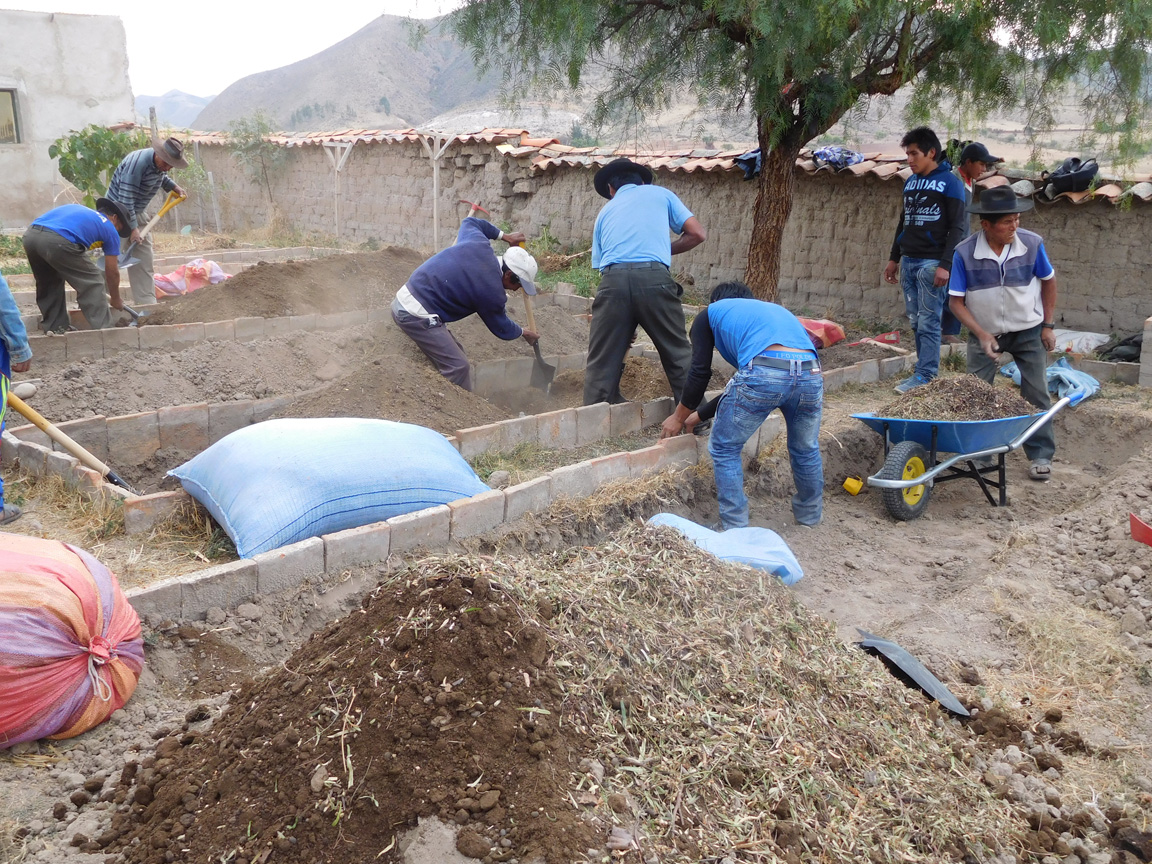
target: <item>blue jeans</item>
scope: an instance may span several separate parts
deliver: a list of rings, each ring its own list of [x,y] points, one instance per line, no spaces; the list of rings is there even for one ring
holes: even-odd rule
[[[745,493],[741,457],[743,446],[774,409],[779,408],[786,423],[788,448],[794,482],[797,490],[792,499],[792,509],[798,523],[812,525],[819,523],[822,517],[823,470],[818,437],[822,412],[823,380],[819,372],[804,371],[793,373],[788,370],[759,366],[745,366],[731,379],[719,404],[710,438],[709,451],[713,461],[721,521],[725,529],[747,527],[749,520],[748,500]]]
[[[900,273],[906,311],[913,330],[917,355],[916,374],[928,381],[938,376],[941,339],[941,318],[947,291],[947,285],[936,287],[934,283],[936,269],[940,266],[939,260],[912,258],[906,256],[901,259]]]

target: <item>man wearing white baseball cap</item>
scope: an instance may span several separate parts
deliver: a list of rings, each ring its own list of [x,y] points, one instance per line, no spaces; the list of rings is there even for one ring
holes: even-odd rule
[[[391,308],[393,320],[417,345],[445,378],[466,390],[472,390],[471,369],[463,347],[445,325],[478,314],[493,334],[505,341],[523,337],[532,346],[538,341],[538,333],[522,328],[508,317],[506,311],[507,292],[522,289],[529,295],[537,294],[534,282],[538,268],[536,260],[520,246],[526,239],[522,232],[505,233],[485,220],[470,216],[462,221],[455,244],[435,254],[414,271],[398,292]],[[491,240],[502,240],[510,244],[503,256],[496,256],[490,245]]]

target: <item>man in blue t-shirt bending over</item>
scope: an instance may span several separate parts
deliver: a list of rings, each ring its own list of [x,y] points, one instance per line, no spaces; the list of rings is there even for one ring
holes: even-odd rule
[[[505,233],[485,220],[469,216],[462,222],[455,244],[435,254],[416,269],[397,293],[391,308],[393,320],[418,346],[445,378],[466,390],[472,391],[471,369],[463,347],[445,325],[475,314],[479,315],[492,333],[505,341],[522,337],[532,346],[538,341],[538,334],[515,323],[506,314],[506,291],[524,290],[531,295],[536,294],[534,282],[538,267],[534,258],[518,245],[526,241],[523,233]],[[503,240],[511,245],[503,256],[496,256],[490,245],[490,240]]]
[[[796,491],[791,502],[796,522],[814,527],[822,521],[823,469],[818,437],[822,411],[823,383],[818,359],[809,335],[798,319],[782,306],[754,299],[749,286],[739,282],[727,282],[714,287],[708,306],[695,317],[691,330],[692,361],[681,402],[663,425],[662,438],[690,431],[701,421],[715,416],[708,449],[713,460],[721,523],[724,530],[748,526],[750,508],[744,491],[741,453],[746,442],[772,411],[779,407],[786,423],[788,449]],[[713,349],[737,369],[721,396],[693,411],[702,398],[710,378]]]
[[[624,361],[637,326],[644,328],[658,352],[674,398],[680,399],[691,356],[681,301],[682,290],[670,273],[671,256],[690,250],[706,240],[706,230],[673,192],[653,184],[653,173],[648,167],[621,157],[598,170],[593,181],[597,193],[610,200],[601,210],[595,222],[590,266],[601,272],[601,281],[593,302],[584,390],[584,404],[625,402],[618,388]],[[681,236],[671,241],[669,230]]]
[[[62,333],[72,329],[65,298],[65,281],[74,288],[78,305],[93,330],[109,328],[115,324],[110,308],[123,311],[124,305],[119,294],[120,274],[117,261],[121,239],[129,236],[128,213],[122,205],[112,199],[98,198],[95,211],[80,204],[68,204],[53,209],[35,219],[21,240],[36,284],[36,301],[42,316],[40,327],[45,333]],[[103,274],[87,255],[94,250],[103,255]]]

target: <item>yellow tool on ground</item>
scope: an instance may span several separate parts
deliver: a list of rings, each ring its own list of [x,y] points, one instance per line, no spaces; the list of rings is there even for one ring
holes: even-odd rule
[[[124,480],[109,467],[90,452],[59,429],[9,390],[7,394],[7,402],[9,406],[39,428],[87,467],[98,472],[104,478],[135,495],[139,494]]]
[[[140,233],[140,240],[144,239],[163,216],[170,210],[186,199],[186,196],[182,196],[173,191],[168,193],[166,200],[157,213],[145,226]],[[139,241],[135,241],[118,256],[118,266],[122,269],[128,268],[139,262],[139,259],[131,257],[131,251]]]

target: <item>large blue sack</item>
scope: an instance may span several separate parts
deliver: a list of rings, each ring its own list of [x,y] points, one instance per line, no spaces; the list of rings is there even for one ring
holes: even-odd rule
[[[168,474],[179,479],[185,490],[211,513],[233,541],[240,555],[247,557],[305,539],[367,524],[488,491],[469,465],[443,436],[429,428],[391,421],[349,418],[273,420],[249,426],[230,434]]]
[[[732,529],[722,532],[714,531],[689,520],[669,513],[659,513],[650,518],[647,524],[668,526],[677,530],[700,548],[725,561],[743,563],[775,575],[786,585],[793,585],[803,577],[802,569],[788,546],[779,535],[767,528],[751,527]]]
[[[1065,357],[1061,357],[1046,369],[1046,380],[1049,391],[1059,398],[1070,397],[1070,405],[1076,405],[1081,401],[1094,395],[1099,391],[1101,386],[1098,380],[1089,374],[1073,368]],[[1014,360],[1001,367],[1000,374],[1011,378],[1017,387],[1021,385],[1021,374]]]

